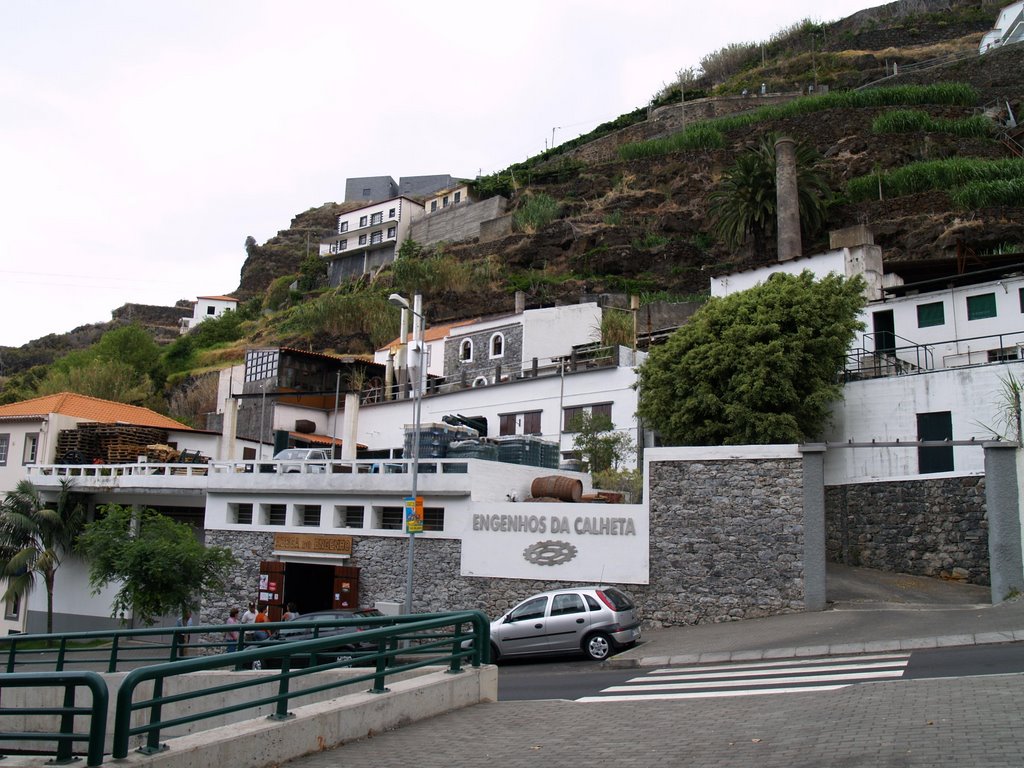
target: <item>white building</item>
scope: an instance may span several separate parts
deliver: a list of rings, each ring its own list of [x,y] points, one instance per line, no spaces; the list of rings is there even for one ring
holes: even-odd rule
[[[129,435],[133,433],[152,434],[168,446],[213,457],[218,449],[219,435],[195,430],[148,409],[71,393],[61,393],[0,406],[0,492],[5,494],[14,489],[21,480],[39,481],[38,468],[67,462],[68,445],[76,445],[75,452],[83,454],[75,462],[88,461],[85,466],[109,484],[119,465],[107,463],[109,456],[94,452],[84,456],[81,442],[67,440],[82,425],[104,425],[113,436],[108,446],[95,446],[108,452],[116,443],[118,433]],[[88,591],[88,571],[79,559],[69,556],[58,571],[54,609],[57,625],[69,630],[95,628],[97,621],[108,621],[113,589],[94,596]],[[0,627],[0,634],[45,630],[46,593],[40,580],[24,606],[18,601],[10,601],[5,605]],[[184,505],[192,510],[191,521],[201,525],[202,500],[194,497]],[[123,504],[135,503],[136,498],[122,496],[115,500]],[[161,505],[166,501],[155,497],[147,503]],[[77,491],[78,475],[71,475]],[[66,589],[67,585],[79,585],[81,589]],[[50,489],[59,486],[51,481]],[[78,474],[86,470],[79,466]]]
[[[979,475],[985,473],[980,441],[1001,438],[1014,440],[1017,436],[1006,422],[1006,382],[1024,380],[1021,350],[1024,345],[1024,268],[1015,259],[994,259],[971,272],[955,259],[937,259],[915,264],[894,264],[883,274],[880,250],[863,226],[833,234],[832,251],[712,279],[712,296],[720,296],[758,284],[775,272],[799,273],[806,268],[819,278],[830,273],[865,276],[869,301],[861,316],[865,329],[858,333],[850,349],[843,400],[833,405],[831,422],[822,437],[833,449],[826,454],[825,479],[828,485],[940,475]],[[918,446],[918,441],[950,441],[950,446]]]
[[[984,35],[979,46],[979,53],[983,54],[994,48],[1018,42],[1024,41],[1024,2],[1016,2],[1001,9],[994,28]]]
[[[192,318],[180,318],[180,331],[183,335],[203,321],[219,317],[225,312],[235,310],[238,304],[238,299],[228,296],[199,296],[194,306]]]
[[[336,233],[320,242],[320,256],[328,261],[328,276],[330,285],[337,285],[346,279],[364,274],[395,259],[399,245],[406,239],[410,225],[424,214],[423,204],[408,196],[398,196],[378,202],[374,202],[338,216]]]

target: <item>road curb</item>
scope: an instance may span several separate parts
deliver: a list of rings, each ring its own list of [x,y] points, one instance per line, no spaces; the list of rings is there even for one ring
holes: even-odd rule
[[[627,669],[679,665],[693,665],[717,663],[804,658],[909,651],[933,648],[997,644],[1024,641],[1024,629],[980,633],[886,640],[794,647],[785,647],[755,650],[668,654],[629,657],[615,656],[603,662],[602,666],[609,668]]]

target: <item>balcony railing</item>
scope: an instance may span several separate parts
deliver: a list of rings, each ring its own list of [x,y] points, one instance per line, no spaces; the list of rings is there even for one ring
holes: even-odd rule
[[[427,396],[451,393],[480,386],[492,386],[511,383],[527,379],[573,374],[593,369],[617,367],[621,365],[636,365],[628,357],[630,349],[619,346],[588,346],[575,349],[568,355],[545,358],[536,358],[516,364],[507,365],[499,360],[488,366],[472,366],[455,376],[448,377],[432,376],[428,379],[425,392]],[[368,388],[361,393],[361,403],[372,403],[411,397],[411,385],[397,382],[389,388],[379,385]],[[486,380],[486,385],[478,384],[481,379]]]
[[[1011,332],[918,344],[892,333],[865,334],[863,344],[847,354],[844,376],[846,381],[910,374],[934,370],[1004,362],[1024,358],[1024,331]]]

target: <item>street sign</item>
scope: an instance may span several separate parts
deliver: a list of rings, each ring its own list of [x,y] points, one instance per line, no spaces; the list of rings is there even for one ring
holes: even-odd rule
[[[404,498],[405,508],[405,522],[406,532],[411,534],[423,532],[423,498],[418,496],[416,498],[408,497]]]

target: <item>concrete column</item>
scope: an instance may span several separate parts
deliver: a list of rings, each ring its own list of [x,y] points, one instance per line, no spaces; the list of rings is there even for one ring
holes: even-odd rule
[[[807,444],[800,447],[803,458],[804,497],[803,502],[804,554],[803,560],[804,572],[805,609],[809,611],[820,611],[826,608],[826,566],[825,531],[824,454],[827,447],[823,444]]]
[[[229,396],[225,399],[221,441],[221,449],[219,459],[224,460],[232,460],[236,458],[238,413],[239,403],[234,397]]]
[[[795,142],[792,138],[782,136],[775,142],[776,164],[776,193],[778,256],[779,261],[785,261],[800,257],[802,251],[797,181]]]
[[[1015,592],[1024,592],[1024,560],[1022,556],[1022,544],[1019,500],[1016,469],[1017,442],[984,442],[985,487],[986,491],[986,514],[988,523],[991,590],[992,603],[997,604],[1005,600]]]
[[[359,408],[359,397],[357,393],[347,392],[345,396],[341,459],[355,459],[357,455],[357,440]]]

